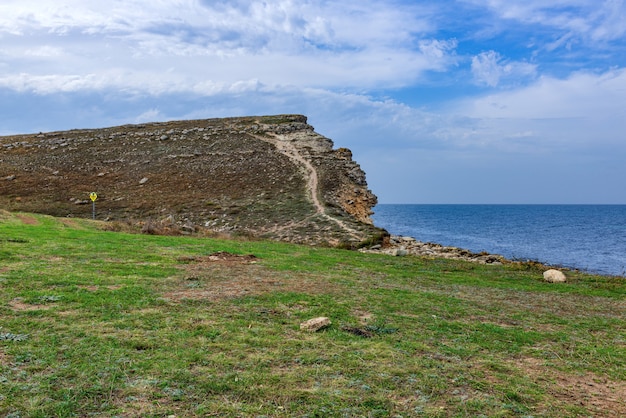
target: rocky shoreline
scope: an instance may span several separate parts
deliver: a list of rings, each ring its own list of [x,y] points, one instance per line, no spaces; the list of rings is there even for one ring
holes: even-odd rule
[[[436,243],[420,241],[412,237],[391,235],[381,244],[358,250],[364,253],[372,253],[385,254],[398,257],[403,256],[415,256],[433,258],[440,258],[467,261],[479,264],[490,265],[515,264],[523,265],[543,271],[543,277],[545,281],[553,283],[559,283],[566,282],[566,278],[562,271],[578,271],[577,269],[573,269],[562,266],[552,266],[536,261],[528,260],[524,261],[516,260],[511,260],[501,255],[484,252],[475,253],[466,249],[450,246],[446,246]]]
[[[487,252],[475,253],[465,249],[428,242],[421,242],[412,237],[398,236],[391,235],[387,241],[383,244],[359,250],[365,253],[375,253],[386,254],[394,256],[400,256],[413,255],[425,257],[452,259],[468,261],[483,264],[499,265],[511,261],[500,255],[485,253]]]

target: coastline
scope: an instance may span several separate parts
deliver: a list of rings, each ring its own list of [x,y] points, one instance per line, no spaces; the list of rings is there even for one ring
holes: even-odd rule
[[[380,244],[367,248],[358,249],[361,253],[382,254],[398,257],[409,256],[425,257],[433,259],[438,258],[457,260],[486,265],[493,265],[514,264],[523,265],[544,271],[554,269],[562,271],[577,272],[582,272],[587,274],[611,277],[623,278],[623,276],[610,275],[591,272],[568,266],[547,264],[536,260],[511,260],[501,255],[484,252],[477,253],[466,249],[452,246],[445,246],[441,244],[430,242],[422,242],[413,237],[396,235],[390,235],[383,244]]]
[[[541,265],[551,268],[581,272],[593,275],[626,278],[626,243],[623,239],[623,229],[626,225],[626,205],[437,205],[415,204],[380,204],[375,207],[374,223],[393,234],[388,247],[383,246],[387,254],[404,246],[408,253],[426,256],[437,256],[489,263],[494,259],[485,255],[499,256],[500,262]],[[424,243],[415,244],[405,237],[415,237]]]
[[[415,238],[406,236],[390,235],[384,243],[367,248],[358,250],[365,253],[374,253],[385,254],[393,256],[402,256],[411,255],[425,257],[452,259],[467,261],[483,264],[499,265],[514,262],[498,254],[490,254],[486,252],[475,253],[466,249],[450,246],[445,246],[436,243],[419,241]]]

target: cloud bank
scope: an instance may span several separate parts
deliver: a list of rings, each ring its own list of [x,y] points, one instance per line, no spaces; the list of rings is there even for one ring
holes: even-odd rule
[[[5,0],[0,5],[0,133],[5,134],[174,119],[281,113],[304,113],[320,132],[351,148],[368,174],[368,180],[383,202],[470,203],[604,202],[626,204],[626,194],[615,179],[626,178],[624,140],[626,99],[626,1],[558,0],[551,2],[532,0],[460,0],[451,2],[394,0],[302,1],[114,0],[105,3],[93,0]]]

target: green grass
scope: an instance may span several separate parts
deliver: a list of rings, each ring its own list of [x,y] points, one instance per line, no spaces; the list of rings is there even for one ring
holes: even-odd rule
[[[259,241],[231,241],[202,238],[137,235],[102,231],[102,224],[85,220],[64,220],[38,215],[0,213],[0,417],[138,416],[351,417],[464,417],[617,416],[626,413],[626,280],[568,272],[568,284],[544,284],[540,269],[522,265],[484,266],[458,261],[387,256]],[[198,261],[215,251],[256,255],[257,263]],[[317,316],[330,316],[333,325],[315,334],[299,330],[299,323]]]

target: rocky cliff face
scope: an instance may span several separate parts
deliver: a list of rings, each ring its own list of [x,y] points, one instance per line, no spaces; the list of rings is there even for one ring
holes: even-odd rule
[[[0,137],[0,207],[8,210],[37,212],[60,216],[92,217],[90,192],[97,192],[96,211],[97,219],[167,227],[188,231],[211,231],[304,243],[357,246],[361,243],[378,239],[384,232],[374,227],[369,216],[377,199],[367,187],[364,173],[346,148],[334,149],[332,141],[316,133],[301,114],[215,119],[142,124],[90,130],[80,130]]]

